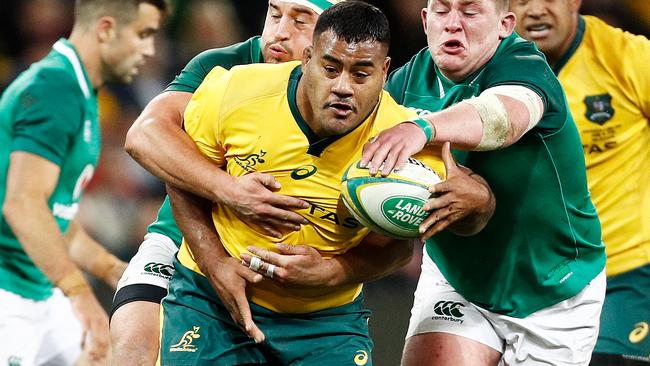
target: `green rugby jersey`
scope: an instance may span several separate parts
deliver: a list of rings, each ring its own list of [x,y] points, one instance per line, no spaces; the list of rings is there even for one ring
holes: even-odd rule
[[[194,93],[208,73],[215,67],[221,67],[225,71],[235,66],[249,64],[264,62],[262,51],[261,37],[257,36],[251,38],[244,42],[233,45],[228,47],[216,49],[211,49],[203,52],[192,59],[175,79],[167,88],[166,91],[178,91]],[[148,227],[148,232],[158,233],[166,236],[172,239],[179,248],[182,240],[182,235],[173,217],[170,202],[167,196],[158,212],[157,220]]]
[[[100,153],[100,131],[96,95],[74,47],[64,38],[55,43],[50,54],[21,74],[6,90],[0,100],[0,202],[4,202],[10,153],[17,151],[27,152],[45,158],[61,168],[58,182],[48,202],[50,208],[62,233],[66,231],[69,223],[77,213],[80,199],[86,186],[91,179]],[[0,220],[0,288],[17,294],[27,299],[40,300],[48,298],[52,292],[52,284],[30,259],[2,216]]]
[[[502,41],[492,59],[482,68],[457,84],[445,78],[433,63],[428,48],[419,52],[406,65],[391,74],[386,88],[399,103],[415,109],[421,114],[446,108],[462,100],[478,95],[485,89],[504,84],[525,86],[537,92],[543,99],[545,110],[542,120],[515,144],[500,150],[485,152],[454,152],[458,162],[469,167],[488,181],[496,197],[496,211],[487,226],[479,234],[469,237],[456,236],[447,229],[426,242],[426,250],[452,286],[468,300],[491,311],[516,317],[524,317],[538,310],[573,296],[579,292],[604,268],[605,256],[599,221],[587,188],[584,158],[578,132],[570,113],[560,84],[542,55],[533,44],[514,34]]]

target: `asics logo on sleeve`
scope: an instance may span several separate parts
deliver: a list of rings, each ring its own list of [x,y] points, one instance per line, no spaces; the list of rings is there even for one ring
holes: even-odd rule
[[[648,335],[650,328],[649,324],[645,322],[640,322],[636,324],[635,323],[635,327],[629,335],[629,341],[632,343],[639,343],[645,339]]]
[[[359,366],[363,366],[367,364],[369,357],[368,352],[367,352],[363,350],[358,350],[355,355],[354,360],[355,365]]]

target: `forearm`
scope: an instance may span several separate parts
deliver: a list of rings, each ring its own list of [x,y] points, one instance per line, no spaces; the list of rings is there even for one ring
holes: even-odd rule
[[[156,97],[150,102],[128,131],[125,142],[125,149],[140,165],[163,181],[212,201],[218,201],[221,187],[228,183],[229,176],[209,161],[200,153],[191,139],[182,129],[183,115],[185,107],[191,98],[191,93],[167,92]]]
[[[105,282],[115,290],[116,286],[123,272],[126,267],[126,263],[122,261],[109,252],[100,244],[88,235],[78,221],[72,220],[65,237],[68,247],[68,252],[73,262],[82,270]]]
[[[475,109],[471,105],[464,103],[460,103],[443,110],[423,117],[423,119],[427,121],[433,125],[435,131],[430,143],[440,145],[448,140],[454,148],[465,150],[472,150],[480,143],[483,129],[481,118]]]
[[[413,247],[413,241],[402,241],[386,237],[371,233],[357,246],[342,255],[336,256],[328,261],[329,269],[331,276],[326,285],[332,287],[350,284],[357,284],[377,280],[390,274],[408,263],[412,257]]]
[[[523,87],[514,87],[514,97],[486,92],[477,98],[463,101],[451,107],[424,117],[433,127],[433,136],[430,142],[434,144],[441,144],[448,141],[452,143],[453,147],[464,150],[492,150],[509,146],[516,142],[531,128],[538,122],[542,115],[543,108],[541,98],[533,92]],[[498,92],[508,93],[512,87],[504,87],[505,91]]]
[[[211,213],[211,203],[167,184],[167,190],[176,222],[184,234],[184,240],[191,249],[193,257],[199,268],[206,277],[232,318],[246,334],[257,343],[261,343],[265,337],[253,321],[245,291],[247,283],[256,283],[262,280],[262,276],[241,265],[240,261],[230,256],[223,247],[212,220]]]
[[[25,252],[51,283],[57,286],[66,278],[74,277],[78,283],[73,285],[78,286],[87,285],[80,271],[68,254],[63,236],[45,200],[34,197],[22,197],[10,201],[6,201],[3,210],[7,222],[21,244]]]

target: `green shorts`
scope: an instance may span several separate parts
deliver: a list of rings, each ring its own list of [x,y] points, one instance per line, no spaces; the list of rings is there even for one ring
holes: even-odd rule
[[[608,279],[606,296],[602,311],[599,338],[593,353],[599,353],[621,355],[625,358],[650,361],[650,264]]]
[[[243,365],[256,364],[279,365],[331,365],[372,366],[371,353],[373,344],[369,336],[368,323],[370,312],[362,307],[362,295],[351,303],[343,306],[306,314],[280,314],[251,303],[252,319],[266,336],[265,343],[256,344],[237,327],[205,277],[198,275],[175,261],[176,272],[169,286],[169,294],[162,302],[163,311],[160,361],[162,365]]]

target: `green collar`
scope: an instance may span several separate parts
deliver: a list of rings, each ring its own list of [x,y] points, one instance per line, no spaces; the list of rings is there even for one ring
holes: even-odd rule
[[[263,46],[262,43],[261,36],[256,36],[251,39],[252,46],[251,44],[251,59],[252,63],[264,63],[264,59],[262,51]]]
[[[578,17],[578,25],[575,36],[569,48],[565,54],[561,57],[557,63],[553,68],[554,74],[558,75],[563,67],[564,67],[576,51],[582,42],[586,28],[586,24],[583,17],[580,14]]]
[[[454,82],[443,75],[436,65],[432,62],[437,77],[439,93],[439,98],[444,98],[447,93],[453,88],[458,85],[465,85],[472,86],[478,78],[485,68],[485,65],[461,81],[457,82],[458,83]]]
[[[64,38],[60,38],[53,46],[53,49],[67,59],[71,66],[82,92],[87,99],[91,99],[95,97],[96,92],[87,74],[85,67],[78,54],[73,44]]]

